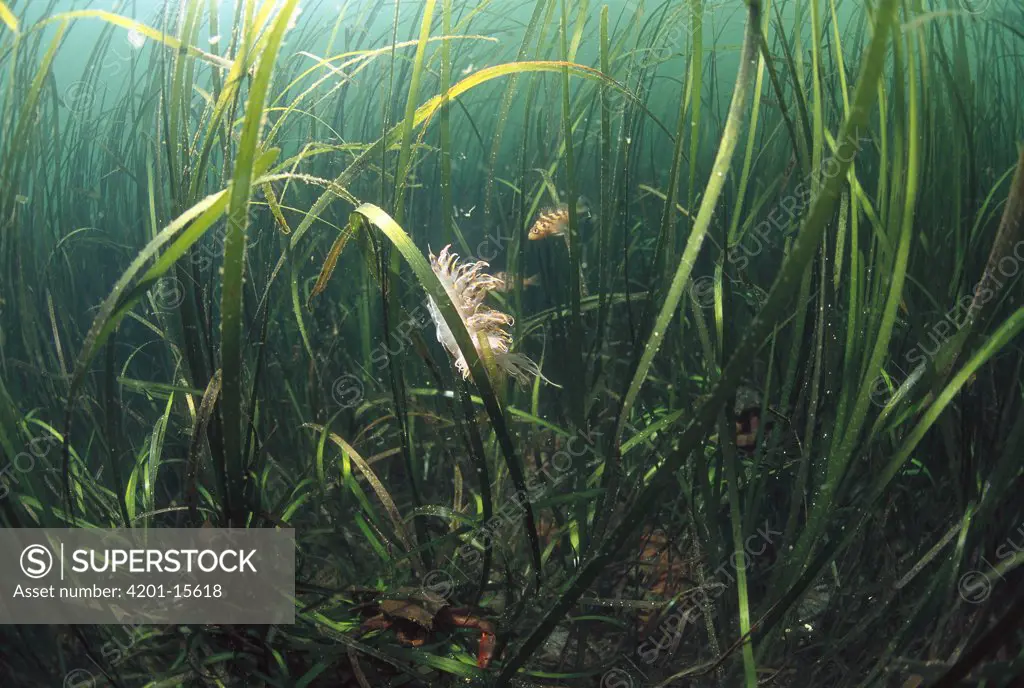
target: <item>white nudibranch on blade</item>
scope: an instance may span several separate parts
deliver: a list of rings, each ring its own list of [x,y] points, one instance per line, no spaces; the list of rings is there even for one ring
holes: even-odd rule
[[[511,352],[512,338],[505,328],[514,323],[511,316],[483,305],[483,301],[489,291],[502,289],[503,284],[500,279],[483,271],[489,264],[483,261],[459,264],[458,254],[449,253],[450,245],[446,245],[437,256],[429,252],[430,266],[443,285],[448,296],[455,307],[477,350],[481,354],[480,338],[485,338],[497,368],[523,385],[529,384],[536,376],[551,384],[541,373],[538,365],[525,355]],[[437,339],[455,359],[455,367],[465,380],[469,377],[469,366],[436,302],[428,294],[427,307],[437,331]]]

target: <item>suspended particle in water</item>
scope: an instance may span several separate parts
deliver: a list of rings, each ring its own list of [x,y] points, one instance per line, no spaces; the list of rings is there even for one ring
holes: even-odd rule
[[[126,40],[133,48],[137,50],[142,48],[146,40],[145,35],[135,29],[129,31]]]

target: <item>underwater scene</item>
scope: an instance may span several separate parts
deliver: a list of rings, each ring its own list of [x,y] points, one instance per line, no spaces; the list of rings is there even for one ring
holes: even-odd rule
[[[562,686],[576,687],[1004,687],[1024,685],[1024,32],[1022,0],[0,0],[0,551],[0,686],[39,688]]]

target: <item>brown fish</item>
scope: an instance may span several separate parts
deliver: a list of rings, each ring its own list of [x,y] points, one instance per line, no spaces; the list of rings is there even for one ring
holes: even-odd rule
[[[528,232],[528,240],[538,240],[553,236],[566,236],[569,226],[569,212],[568,205],[561,202],[558,206],[546,208],[540,211],[535,222]],[[577,216],[591,217],[589,202],[582,195],[577,202]]]
[[[760,423],[760,406],[746,409],[738,415],[735,422],[736,430],[736,444],[739,449],[746,452],[753,452],[756,448],[756,440]]]
[[[508,273],[502,271],[494,274],[494,278],[502,283],[498,286],[494,287],[493,291],[501,293],[507,293],[512,291],[521,283],[524,288],[532,286],[536,286],[540,284],[540,275],[535,275],[525,278],[515,278]]]

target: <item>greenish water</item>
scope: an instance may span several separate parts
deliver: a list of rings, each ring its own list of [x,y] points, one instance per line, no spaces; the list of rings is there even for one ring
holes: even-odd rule
[[[583,686],[1009,686],[1020,671],[1020,498],[1024,433],[1021,265],[1024,261],[1024,14],[1016,0],[687,0],[611,2],[555,0],[184,0],[176,2],[4,0],[0,8],[0,504],[4,528],[294,528],[296,623],[275,626],[183,625],[82,626],[4,625],[0,676],[15,686],[381,686],[508,685]]]

